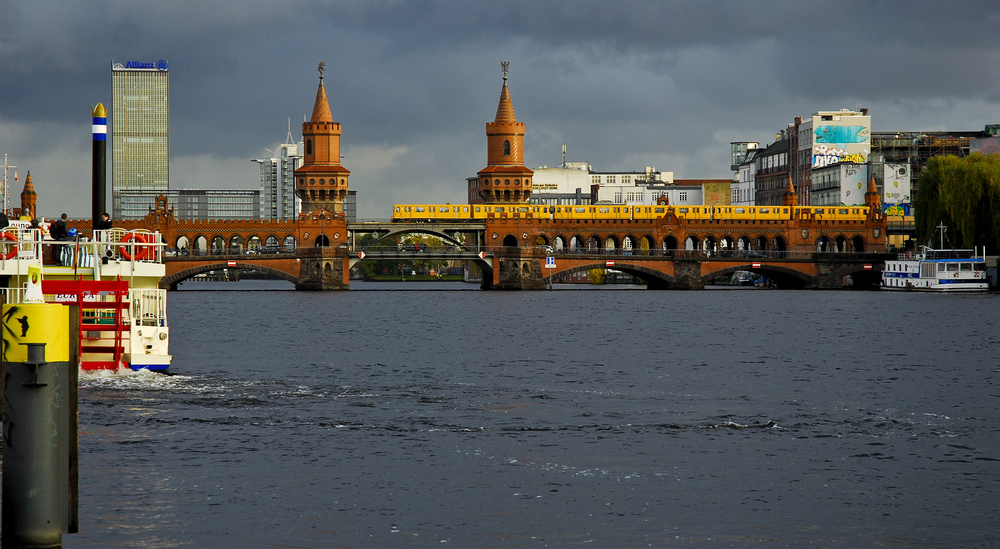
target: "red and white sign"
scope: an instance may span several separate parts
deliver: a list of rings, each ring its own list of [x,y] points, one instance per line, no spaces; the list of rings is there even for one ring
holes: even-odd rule
[[[872,265],[870,264],[865,264],[864,266],[864,270],[872,270]]]
[[[761,263],[757,262],[753,262],[752,264],[752,268],[756,269],[761,267]]]
[[[481,251],[481,252],[478,254],[481,259],[484,259],[486,254],[484,254],[486,253]]]
[[[363,251],[362,251],[358,253],[359,260],[360,259],[364,259],[366,255]]]
[[[614,267],[615,263],[613,260],[607,260],[606,263],[606,267]]]
[[[231,267],[235,267],[237,264],[238,263],[234,260],[228,260],[228,266]]]

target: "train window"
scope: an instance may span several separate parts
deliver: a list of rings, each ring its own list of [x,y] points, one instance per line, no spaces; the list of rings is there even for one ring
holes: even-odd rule
[[[824,214],[824,209],[822,208],[817,208],[814,213],[819,214]]]
[[[519,212],[526,213],[530,210],[529,209],[528,207],[522,207],[518,208],[518,210]]]
[[[475,210],[475,212],[480,212],[481,210],[481,208],[480,207],[476,207]]]
[[[666,208],[658,207],[654,209],[654,213],[665,213],[665,209]]]
[[[738,214],[742,214],[746,213],[746,210],[743,208],[734,208],[734,212]]]
[[[610,211],[610,209],[606,207],[601,207],[603,208],[599,208],[599,212],[602,213],[609,213]],[[617,209],[616,210],[617,212]]]
[[[586,208],[574,208],[575,213],[584,213],[586,212]]]
[[[410,212],[411,210],[411,208],[409,207],[404,207],[404,211],[406,212]]]
[[[400,208],[398,207],[399,206],[395,207],[395,212],[399,213],[400,212]]]
[[[769,213],[769,208],[759,208],[758,211],[758,213],[765,214]]]
[[[782,213],[786,214],[790,213],[789,212],[788,208],[784,208],[782,212]]]
[[[680,213],[688,213],[688,208],[679,208],[678,211]]]
[[[848,214],[848,209],[840,209],[838,212],[839,214],[844,215]]]
[[[425,212],[425,207],[415,207],[414,210],[416,212]]]

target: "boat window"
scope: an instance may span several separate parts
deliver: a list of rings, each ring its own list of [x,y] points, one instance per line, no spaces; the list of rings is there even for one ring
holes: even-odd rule
[[[986,270],[986,266],[985,262],[978,262],[974,264],[973,265],[973,270],[976,271],[984,271]]]
[[[945,271],[945,264],[943,263],[937,263],[937,271],[941,272]]]
[[[950,272],[957,272],[959,264],[957,263],[947,263],[947,267],[946,270]]]
[[[960,270],[963,271],[971,271],[972,269],[972,264],[970,263],[961,263],[960,266]]]

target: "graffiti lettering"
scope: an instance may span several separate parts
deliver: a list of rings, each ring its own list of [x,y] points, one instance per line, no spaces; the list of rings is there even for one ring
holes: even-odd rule
[[[885,215],[890,216],[907,216],[911,215],[911,204],[885,204],[884,207],[885,211]]]

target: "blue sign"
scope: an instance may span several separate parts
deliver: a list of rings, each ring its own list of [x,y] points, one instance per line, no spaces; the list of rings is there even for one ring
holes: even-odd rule
[[[124,67],[126,69],[139,69],[163,71],[167,71],[168,65],[165,60],[160,60],[154,63],[150,63],[134,61],[127,61]]]

